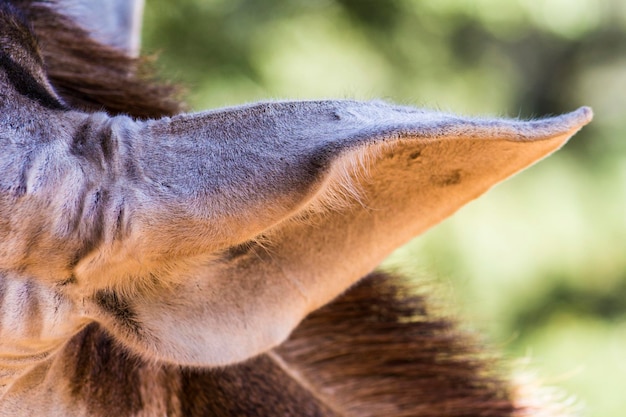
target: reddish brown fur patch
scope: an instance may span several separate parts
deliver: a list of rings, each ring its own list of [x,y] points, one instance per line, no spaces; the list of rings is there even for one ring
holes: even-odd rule
[[[124,417],[134,415],[144,407],[139,389],[140,385],[139,370],[143,363],[115,345],[109,336],[95,323],[86,328],[72,339],[62,353],[64,361],[67,366],[66,377],[68,381],[73,402],[83,403],[88,406],[90,414],[96,416],[105,415]]]
[[[289,365],[295,368],[330,401],[336,403],[347,415],[400,417],[429,416],[466,417],[485,416],[510,416],[516,411],[507,389],[507,384],[494,373],[495,363],[486,358],[479,345],[473,338],[459,330],[453,322],[431,313],[425,299],[412,293],[399,278],[377,273],[364,280],[339,299],[308,317],[286,342],[277,350]]]
[[[182,372],[181,410],[183,416],[213,416],[217,417],[236,416],[265,417],[276,416],[339,417],[323,402],[311,395],[309,391],[286,373],[274,362],[266,354],[239,365],[225,368],[202,371],[186,370]]]
[[[105,416],[128,417],[141,413],[152,415],[157,411],[165,412],[167,416],[204,417],[246,416],[255,417],[286,416],[331,417],[335,415],[325,404],[317,400],[268,357],[264,355],[237,366],[208,370],[185,369],[165,364],[156,364],[131,355],[112,341],[110,336],[95,323],[86,328],[69,343],[61,355],[67,366],[66,376],[72,403],[87,404],[91,416]]]

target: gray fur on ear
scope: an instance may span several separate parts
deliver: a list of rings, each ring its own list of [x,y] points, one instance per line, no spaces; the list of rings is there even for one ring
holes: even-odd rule
[[[138,123],[126,118],[92,120],[88,132],[111,132],[107,169],[91,179],[92,189],[99,189],[107,197],[101,208],[103,222],[93,224],[98,236],[74,266],[73,296],[87,300],[84,314],[101,322],[132,348],[151,357],[177,363],[214,366],[236,362],[263,352],[281,342],[306,314],[331,300],[375,267],[390,251],[437,223],[502,180],[554,151],[592,117],[588,107],[561,117],[531,121],[468,118],[375,102],[328,101],[324,102],[273,102]],[[102,160],[91,156],[91,162],[104,166]]]

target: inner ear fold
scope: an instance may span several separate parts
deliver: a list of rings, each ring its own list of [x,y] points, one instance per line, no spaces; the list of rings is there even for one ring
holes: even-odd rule
[[[135,133],[134,153],[143,175],[154,189],[141,193],[154,199],[145,215],[137,217],[132,257],[152,260],[142,264],[158,282],[175,281],[154,291],[137,293],[114,290],[114,297],[93,298],[86,312],[105,324],[117,337],[148,356],[178,363],[208,366],[228,364],[262,353],[283,341],[306,314],[331,300],[378,265],[392,250],[438,222],[503,179],[553,152],[592,117],[588,108],[560,117],[531,122],[468,119],[375,103],[331,102],[327,103],[274,103],[176,118],[147,124]],[[177,199],[168,198],[161,185],[167,180],[167,190],[178,189]],[[184,211],[195,211],[194,223],[184,222]],[[335,198],[343,190],[356,190],[354,196]],[[153,152],[176,157],[158,159]],[[162,265],[157,264],[153,255],[161,254]]]

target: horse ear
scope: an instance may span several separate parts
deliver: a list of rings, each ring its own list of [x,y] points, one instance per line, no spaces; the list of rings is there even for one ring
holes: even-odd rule
[[[219,365],[240,361],[264,351],[283,341],[305,315],[331,300],[378,265],[394,249],[445,218],[496,183],[553,152],[592,118],[588,107],[564,116],[529,122],[467,118],[383,104],[341,101],[325,102],[271,103],[124,125],[121,143],[128,160],[122,163],[126,173],[125,217],[116,227],[125,231],[124,240],[112,249],[94,251],[76,266],[77,285],[93,294],[85,312],[104,324],[120,340],[149,356],[184,364]]]
[[[123,51],[130,56],[135,56],[139,54],[141,26],[144,4],[144,0],[57,0],[54,6],[58,12],[69,17],[79,26],[90,34],[96,41]]]

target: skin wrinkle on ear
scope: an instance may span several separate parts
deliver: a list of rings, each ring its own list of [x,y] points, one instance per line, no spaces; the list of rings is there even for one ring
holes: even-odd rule
[[[282,276],[287,283],[287,284],[291,285],[297,295],[301,296],[303,300],[304,305],[310,305],[310,300],[306,292],[306,287],[298,279],[295,275],[287,273],[286,271],[281,268],[280,272],[282,272]]]

